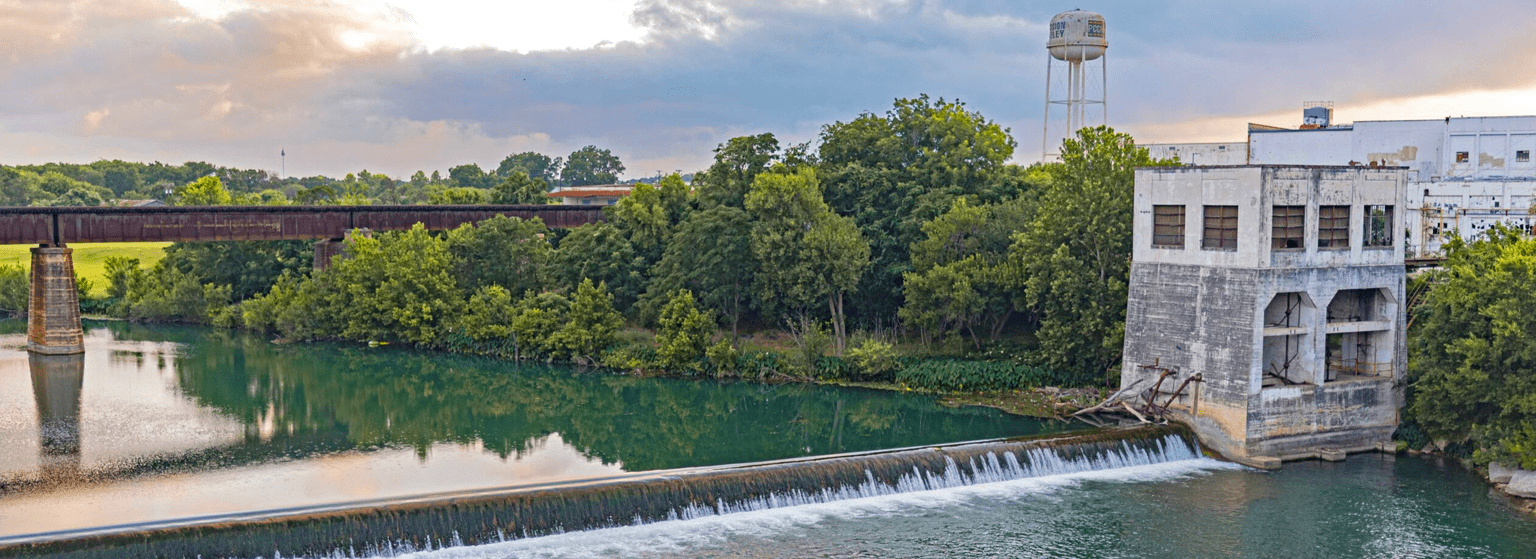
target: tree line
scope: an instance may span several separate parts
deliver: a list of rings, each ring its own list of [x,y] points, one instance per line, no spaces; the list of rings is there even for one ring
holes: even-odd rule
[[[530,151],[508,155],[495,169],[485,170],[473,162],[451,167],[447,173],[417,171],[409,179],[399,180],[366,170],[337,179],[323,176],[282,177],[265,170],[229,168],[194,161],[179,165],[103,160],[88,164],[51,163],[40,165],[0,166],[0,206],[99,206],[117,200],[159,199],[171,204],[190,205],[236,204],[241,205],[422,204],[538,204],[547,202],[545,195],[553,186],[577,186],[618,183],[626,167],[610,150],[589,145],[560,158]],[[216,181],[223,193],[210,187]]]
[[[1132,168],[1157,164],[1130,137],[1107,128],[1086,129],[1063,146],[1063,162],[1024,167],[1008,163],[1016,144],[1007,130],[958,102],[920,98],[898,100],[890,111],[826,125],[816,143],[782,146],[771,132],[729,139],[715,150],[713,164],[687,182],[675,173],[654,184],[639,184],[597,223],[569,230],[550,230],[536,220],[500,218],[446,232],[410,231],[351,238],[344,257],[324,272],[310,272],[302,244],[239,243],[247,249],[178,244],[152,269],[114,261],[109,289],[114,314],[147,319],[186,319],[250,328],[290,339],[330,338],[397,342],[526,358],[573,360],[625,368],[725,374],[842,374],[900,380],[903,358],[938,355],[1014,363],[975,368],[943,367],[912,376],[933,384],[997,383],[998,374],[1023,366],[1051,372],[1059,384],[1100,383],[1119,361],[1129,269]],[[780,352],[756,352],[739,344],[742,328],[782,330],[791,342]],[[242,281],[224,273],[247,269]],[[201,197],[190,185],[182,199]],[[626,334],[638,327],[655,337]]]

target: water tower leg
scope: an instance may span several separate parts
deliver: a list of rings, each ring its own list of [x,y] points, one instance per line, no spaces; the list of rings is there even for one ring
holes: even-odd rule
[[[72,249],[61,246],[44,246],[32,248],[31,280],[28,319],[28,350],[34,353],[49,355],[58,355],[83,353],[83,336],[77,287],[72,261]]]

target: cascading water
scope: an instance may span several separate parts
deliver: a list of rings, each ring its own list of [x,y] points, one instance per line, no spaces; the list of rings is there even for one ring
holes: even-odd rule
[[[1179,427],[1146,426],[1067,436],[998,440],[731,466],[668,471],[554,487],[504,489],[213,518],[149,526],[139,525],[82,533],[47,534],[24,541],[0,541],[0,555],[75,557],[125,556],[201,557],[348,556],[358,553],[390,555],[401,552],[584,530],[797,506],[1196,459],[1201,455],[1189,432]]]

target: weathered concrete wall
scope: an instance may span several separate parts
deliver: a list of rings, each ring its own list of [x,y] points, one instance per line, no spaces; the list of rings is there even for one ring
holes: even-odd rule
[[[1154,364],[1179,371],[1179,375],[1164,382],[1163,391],[1170,393],[1185,379],[1199,373],[1205,380],[1173,405],[1189,417],[1204,442],[1227,455],[1241,451],[1246,433],[1246,408],[1251,384],[1258,379],[1249,376],[1258,357],[1252,343],[1254,327],[1262,310],[1252,299],[1261,282],[1258,269],[1219,268],[1157,263],[1132,263],[1121,386],[1127,386],[1142,378],[1154,383],[1160,372],[1139,367]],[[1193,415],[1197,390],[1199,401],[1198,417]]]
[[[35,353],[55,355],[80,353],[84,351],[77,287],[72,262],[72,249],[60,247],[38,247],[32,249],[32,259],[28,327],[28,349]]]
[[[1380,444],[1388,442],[1398,423],[1395,386],[1392,378],[1355,379],[1318,385],[1307,384],[1265,388],[1253,396],[1248,407],[1248,427],[1247,454],[1254,456],[1275,456],[1284,459],[1315,457],[1319,449],[1354,451],[1378,448]]]

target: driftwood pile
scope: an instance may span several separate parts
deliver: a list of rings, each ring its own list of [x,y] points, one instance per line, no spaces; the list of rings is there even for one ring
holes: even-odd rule
[[[1115,415],[1128,414],[1142,423],[1166,423],[1169,408],[1184,392],[1192,382],[1203,382],[1202,375],[1197,373],[1187,377],[1160,403],[1161,388],[1167,379],[1178,376],[1178,370],[1160,367],[1155,363],[1139,367],[1160,372],[1155,383],[1148,387],[1149,377],[1142,377],[1117,391],[1098,404],[1075,412],[1073,416],[1091,425],[1098,426],[1112,425],[1118,421],[1108,421],[1100,415]],[[1198,414],[1198,390],[1194,395],[1193,411]]]

